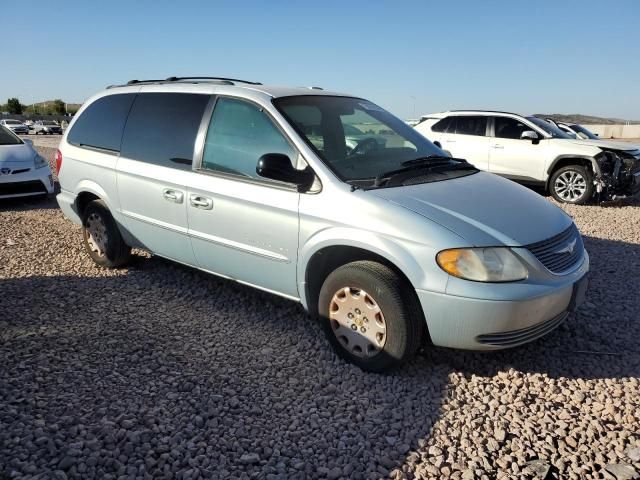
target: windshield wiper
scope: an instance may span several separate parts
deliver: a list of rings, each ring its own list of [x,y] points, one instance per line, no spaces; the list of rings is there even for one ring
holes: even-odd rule
[[[443,162],[440,161],[445,161],[444,163],[448,163],[452,160],[462,161],[466,161],[464,160],[442,155],[437,155],[429,155],[427,156],[405,161],[401,163],[402,166],[406,166],[428,164],[439,164]]]
[[[417,172],[423,170],[440,173],[445,171],[458,170],[476,170],[476,168],[465,160],[443,156],[429,156],[403,162],[404,167],[397,169],[381,173],[377,175],[371,188],[377,188],[382,186],[391,180],[394,176],[407,173],[415,170]]]

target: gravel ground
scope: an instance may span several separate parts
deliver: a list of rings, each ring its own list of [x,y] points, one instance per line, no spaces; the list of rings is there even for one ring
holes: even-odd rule
[[[510,478],[634,478],[640,470],[640,276],[640,202],[567,208],[584,234],[593,265],[588,301],[559,330],[529,345],[501,353],[479,354],[430,347],[402,370],[385,375],[368,374],[339,360],[331,351],[320,330],[294,303],[138,252],[132,267],[111,272],[94,266],[82,249],[79,228],[65,221],[53,200],[0,203],[0,478],[447,478],[477,479]],[[50,159],[55,149],[38,149]]]

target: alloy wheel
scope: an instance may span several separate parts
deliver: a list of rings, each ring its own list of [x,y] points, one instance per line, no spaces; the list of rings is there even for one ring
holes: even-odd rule
[[[587,189],[587,185],[586,180],[582,174],[576,171],[570,170],[564,172],[557,177],[554,184],[554,188],[557,195],[564,200],[570,202],[575,202],[581,199],[584,195]]]

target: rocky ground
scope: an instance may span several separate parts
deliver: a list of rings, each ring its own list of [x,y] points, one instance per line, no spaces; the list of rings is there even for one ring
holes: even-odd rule
[[[115,271],[99,269],[82,250],[80,229],[65,221],[53,200],[0,203],[0,478],[352,478],[569,478],[636,479],[640,468],[640,202],[568,208],[582,232],[593,263],[589,299],[561,328],[531,345],[500,353],[482,354],[429,347],[402,370],[383,375],[365,373],[335,357],[319,329],[297,304],[138,252],[132,267]],[[40,151],[51,158],[52,147]]]

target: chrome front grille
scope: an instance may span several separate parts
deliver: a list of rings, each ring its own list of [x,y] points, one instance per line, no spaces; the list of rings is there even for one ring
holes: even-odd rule
[[[557,235],[548,239],[525,246],[549,271],[555,273],[561,273],[569,270],[575,266],[582,258],[584,249],[582,238],[574,223],[564,231]]]

